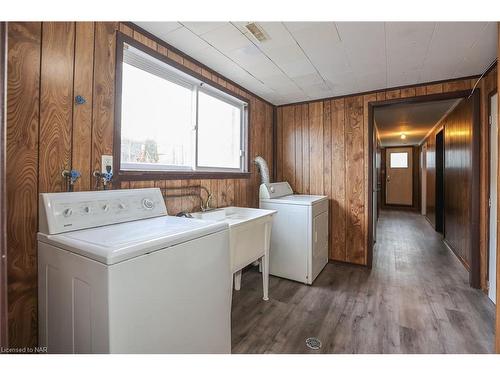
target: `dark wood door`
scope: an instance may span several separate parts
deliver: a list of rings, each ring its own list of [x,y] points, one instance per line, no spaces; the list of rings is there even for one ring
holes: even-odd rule
[[[8,343],[7,326],[7,274],[6,233],[6,224],[5,177],[5,136],[6,132],[5,125],[5,91],[6,83],[5,79],[6,75],[6,22],[0,22],[0,347],[7,347]]]
[[[435,212],[436,217],[435,222],[435,229],[437,232],[444,233],[444,131],[442,130],[436,134],[436,153],[435,157],[436,163],[436,190],[435,195],[436,199],[435,206],[436,211]]]

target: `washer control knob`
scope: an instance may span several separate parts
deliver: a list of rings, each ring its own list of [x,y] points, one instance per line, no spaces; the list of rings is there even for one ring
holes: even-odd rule
[[[68,208],[63,211],[63,216],[66,217],[70,217],[72,215],[73,211],[71,208]]]
[[[118,207],[121,209],[125,209],[126,207],[127,206],[123,203],[119,203]]]
[[[85,208],[84,206],[84,211],[86,214],[90,214],[91,213],[91,209],[90,206],[86,206]]]
[[[109,210],[109,204],[104,204],[102,208],[104,212],[108,212]]]
[[[271,193],[274,193],[275,191],[275,189],[272,185],[270,188]]]
[[[144,199],[143,199],[142,203],[144,208],[148,209],[152,209],[154,206],[154,202],[150,199],[146,198]]]

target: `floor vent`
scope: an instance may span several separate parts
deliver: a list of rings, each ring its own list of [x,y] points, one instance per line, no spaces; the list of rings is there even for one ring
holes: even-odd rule
[[[321,348],[322,344],[320,340],[318,338],[314,337],[311,337],[306,339],[306,346],[310,349],[314,350],[318,350]]]

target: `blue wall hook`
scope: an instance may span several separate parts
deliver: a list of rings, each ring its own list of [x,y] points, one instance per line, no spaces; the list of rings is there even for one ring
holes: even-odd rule
[[[86,103],[86,101],[84,97],[80,95],[77,95],[75,98],[75,103],[79,105]]]

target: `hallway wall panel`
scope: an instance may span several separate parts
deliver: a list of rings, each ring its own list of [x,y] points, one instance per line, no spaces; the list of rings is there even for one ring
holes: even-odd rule
[[[470,225],[472,218],[471,203],[473,199],[473,151],[474,97],[462,100],[457,106],[443,121],[445,154],[444,159],[444,186],[445,240],[469,270],[471,266],[471,241],[472,235]],[[475,247],[474,251],[479,250]]]
[[[437,127],[427,139],[426,142],[427,146],[426,159],[427,163],[426,178],[427,185],[426,186],[426,216],[429,221],[433,227],[435,227],[436,221],[435,213],[436,207],[435,203],[436,195],[436,188],[435,190],[436,182],[436,139],[435,137],[437,133],[442,130],[442,126]]]

